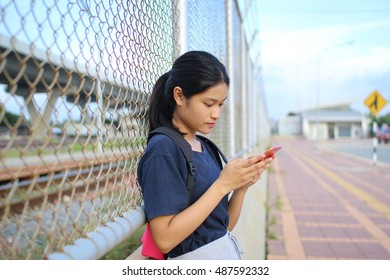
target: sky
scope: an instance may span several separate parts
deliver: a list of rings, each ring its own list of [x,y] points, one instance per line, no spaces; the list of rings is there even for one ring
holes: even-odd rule
[[[390,112],[390,0],[329,0],[325,1],[311,0],[251,0],[256,1],[258,12],[261,60],[263,75],[263,85],[268,114],[271,119],[276,120],[284,117],[289,113],[319,106],[350,102],[353,109],[366,114],[370,112],[363,102],[375,89],[389,102],[376,116],[380,116]]]
[[[246,27],[248,38],[257,38],[251,43],[251,51],[257,59],[257,51],[260,51],[260,61],[263,73],[263,85],[268,117],[276,120],[284,117],[290,112],[294,112],[322,105],[351,102],[353,108],[365,114],[370,112],[363,102],[374,90],[378,90],[389,103],[382,109],[378,116],[390,113],[390,0],[238,0],[247,15],[256,10],[258,15],[249,17]],[[46,32],[45,39],[54,51],[68,44],[55,42],[60,36],[55,37],[50,29]],[[37,44],[44,43],[37,30],[17,35],[31,37]],[[19,30],[20,21],[7,26],[0,26],[0,33],[7,34],[8,29]],[[14,101],[4,94],[4,90],[0,86],[0,102],[11,104]],[[19,12],[30,9],[29,1],[18,1]],[[56,13],[51,13],[51,22],[56,26],[60,24],[60,17],[56,18]],[[73,25],[66,23],[63,32],[73,30]],[[30,14],[23,24],[34,26],[29,20],[34,20]],[[44,20],[47,14],[36,12],[35,16],[42,17],[38,20]],[[13,15],[9,7],[7,20],[13,21]],[[79,16],[79,6],[74,4],[73,11]],[[95,54],[83,51],[90,56],[85,58],[91,60]],[[39,0],[35,6],[37,12],[41,9]],[[88,24],[89,16],[80,16]],[[257,18],[258,23],[253,23],[253,18]],[[93,36],[94,32],[88,32],[89,36]],[[81,36],[88,36],[83,31]],[[14,107],[21,109],[20,104]],[[24,115],[29,115],[25,109]],[[88,43],[83,46],[89,48]]]

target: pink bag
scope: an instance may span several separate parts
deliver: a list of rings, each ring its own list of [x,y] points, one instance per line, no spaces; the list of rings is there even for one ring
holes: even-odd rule
[[[141,252],[143,256],[158,260],[163,260],[165,259],[165,255],[159,251],[159,250],[155,244],[152,235],[150,228],[150,224],[148,223],[145,231],[141,239],[142,244],[143,242],[142,248],[142,252]]]

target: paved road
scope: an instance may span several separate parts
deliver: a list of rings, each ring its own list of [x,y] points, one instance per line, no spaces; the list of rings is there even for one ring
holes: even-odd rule
[[[343,154],[349,155],[356,156],[360,158],[373,161],[374,149],[373,139],[357,139],[355,140],[336,140],[324,142],[319,143],[319,146],[323,148],[328,148],[329,150],[333,150]],[[382,164],[388,164],[390,167],[390,143],[386,144],[382,143],[381,144],[377,144],[376,149],[377,159],[377,163]]]
[[[390,259],[390,165],[383,164],[375,165],[369,160],[358,160],[358,157],[341,155],[322,143],[320,149],[314,142],[298,139],[275,139],[272,144],[278,144],[283,146],[269,174],[269,201],[270,208],[268,220],[267,259]]]

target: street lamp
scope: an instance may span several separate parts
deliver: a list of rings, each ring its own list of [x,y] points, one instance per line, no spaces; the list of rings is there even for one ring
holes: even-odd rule
[[[318,52],[317,57],[317,74],[316,93],[316,103],[317,103],[316,107],[317,112],[316,121],[316,139],[319,140],[319,130],[320,132],[319,125],[319,117],[320,111],[319,113],[320,99],[320,58],[323,53],[333,49],[336,48],[347,46],[351,45],[355,43],[354,41],[350,41],[343,43],[339,44],[329,47],[323,49]]]

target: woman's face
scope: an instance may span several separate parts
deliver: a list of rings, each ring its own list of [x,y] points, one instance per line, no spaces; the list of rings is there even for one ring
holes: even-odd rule
[[[173,118],[173,122],[179,129],[183,133],[192,135],[196,133],[197,131],[203,134],[209,134],[215,126],[218,120],[221,116],[222,108],[226,100],[228,91],[228,87],[225,83],[221,83],[199,94],[194,95],[188,99],[182,94],[181,88],[177,87],[174,90],[174,97],[176,101],[176,107]]]

